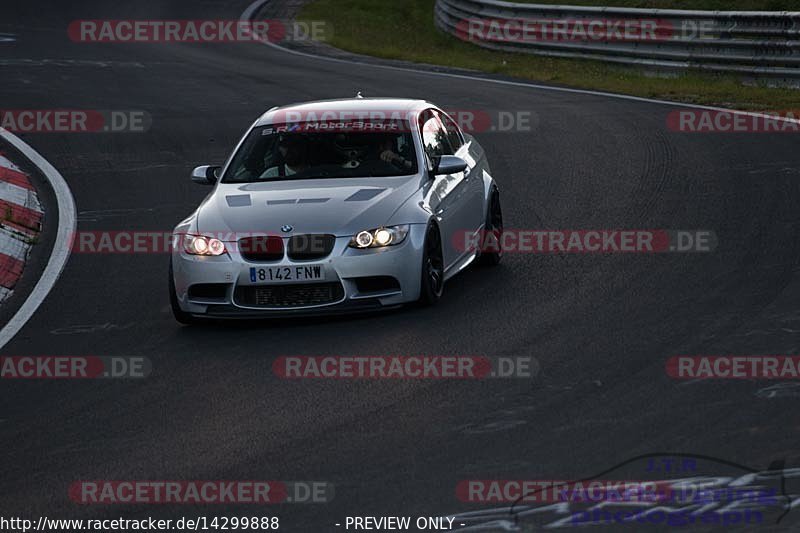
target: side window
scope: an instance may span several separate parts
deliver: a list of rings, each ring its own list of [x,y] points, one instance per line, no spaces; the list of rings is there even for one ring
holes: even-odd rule
[[[420,125],[420,131],[424,149],[428,157],[429,161],[433,162],[437,158],[443,155],[452,155],[454,152],[448,138],[447,133],[439,120],[430,109],[422,114],[419,121]]]
[[[454,121],[445,113],[439,113],[439,116],[443,125],[450,144],[454,153],[464,145],[464,141],[460,130]]]

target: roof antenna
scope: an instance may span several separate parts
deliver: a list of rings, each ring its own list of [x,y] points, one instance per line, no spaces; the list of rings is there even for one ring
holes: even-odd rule
[[[356,98],[361,99],[362,99],[365,97],[363,96],[361,91],[358,91],[356,97]]]

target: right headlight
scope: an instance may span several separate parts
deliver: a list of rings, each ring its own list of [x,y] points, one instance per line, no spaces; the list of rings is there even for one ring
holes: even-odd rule
[[[409,225],[397,225],[399,226],[384,227],[358,232],[351,240],[349,246],[360,249],[375,248],[397,245],[403,242],[408,234],[409,230]]]

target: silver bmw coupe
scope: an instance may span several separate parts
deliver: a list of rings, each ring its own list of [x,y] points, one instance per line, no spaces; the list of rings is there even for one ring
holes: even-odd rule
[[[176,320],[188,324],[204,318],[238,318],[345,313],[389,308],[412,302],[433,305],[441,298],[445,282],[475,261],[491,265],[499,263],[502,253],[498,246],[484,245],[503,230],[498,186],[493,180],[484,150],[472,136],[464,133],[450,116],[431,103],[416,99],[357,98],[305,103],[270,109],[251,126],[223,167],[201,166],[192,171],[192,181],[214,188],[197,209],[174,229],[169,275],[170,300]]]

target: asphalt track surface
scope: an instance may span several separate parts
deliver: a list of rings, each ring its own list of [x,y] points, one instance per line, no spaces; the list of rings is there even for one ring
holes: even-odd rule
[[[170,314],[166,289],[166,255],[73,255],[48,299],[4,351],[3,355],[141,355],[151,358],[154,373],[143,381],[3,381],[0,420],[0,514],[59,517],[277,515],[287,531],[334,531],[347,515],[439,515],[478,508],[455,499],[456,482],[468,478],[569,479],[590,475],[636,455],[664,451],[704,454],[763,469],[776,458],[797,467],[800,388],[764,394],[770,383],[748,381],[680,383],[665,376],[664,359],[675,354],[788,354],[800,352],[798,298],[800,171],[796,135],[687,135],[666,130],[667,105],[453,79],[303,58],[257,44],[74,44],[67,39],[67,23],[77,19],[239,18],[247,1],[3,3],[0,32],[16,33],[17,42],[0,44],[3,108],[143,109],[154,118],[150,132],[123,134],[31,134],[21,136],[63,173],[76,199],[79,230],[171,230],[209,191],[191,183],[187,174],[197,164],[222,162],[253,118],[272,106],[297,101],[365,94],[426,98],[446,108],[533,111],[538,119],[532,132],[478,133],[502,190],[506,227],[548,229],[657,228],[715,230],[721,243],[714,254],[583,256],[508,255],[499,269],[472,268],[448,283],[441,305],[355,318],[180,327]],[[337,487],[334,502],[316,505],[282,505],[254,513],[252,507],[82,507],[67,499],[67,485],[78,479],[229,479],[326,480]],[[438,381],[282,381],[273,375],[270,364],[278,355],[348,355],[429,354],[534,355],[542,367],[536,380]]]

